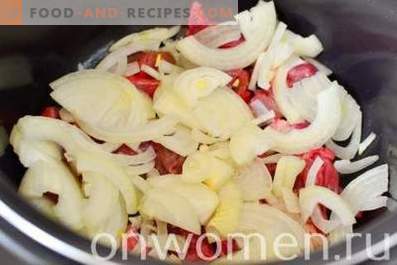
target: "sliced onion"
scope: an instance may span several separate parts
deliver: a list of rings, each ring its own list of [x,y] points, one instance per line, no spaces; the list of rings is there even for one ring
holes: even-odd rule
[[[153,140],[153,141],[161,144],[165,147],[178,154],[182,156],[186,156],[191,154],[198,150],[198,142],[193,139],[191,134],[191,130],[190,130],[185,127],[181,126],[177,126],[176,129],[175,133],[172,135],[167,135]]]
[[[107,178],[121,193],[125,201],[126,207],[128,214],[135,214],[137,211],[137,192],[133,184],[126,171],[125,167],[114,161],[97,153],[85,151],[78,151],[73,153],[73,157],[76,162],[76,167],[78,172],[82,173],[87,172],[96,172],[101,174]]]
[[[300,209],[298,196],[292,190],[288,188],[282,188],[282,197],[285,205],[288,212],[297,214],[300,213]]]
[[[376,134],[375,133],[371,132],[369,136],[359,145],[358,154],[360,155],[364,153],[365,151],[371,144],[376,138]]]
[[[197,129],[193,129],[192,132],[192,136],[193,140],[194,140],[200,143],[207,144],[213,144],[217,142],[222,141],[222,139],[215,138],[208,135],[202,132],[201,130]]]
[[[241,35],[241,31],[239,25],[215,25],[206,28],[198,32],[194,36],[198,41],[207,47],[212,48],[217,48],[223,45],[231,42],[240,39]]]
[[[275,155],[271,155],[266,157],[262,159],[262,162],[265,164],[273,164],[278,163],[280,159],[285,155],[281,154],[273,154]]]
[[[228,88],[216,89],[212,94],[207,97],[200,99],[192,113],[201,126],[204,132],[207,132],[210,136],[217,137],[224,139],[228,139],[234,132],[253,119],[252,113],[246,104],[235,92]]]
[[[85,226],[85,230],[88,236],[94,237],[99,233],[108,233],[120,241],[120,231],[125,231],[127,226],[128,218],[124,201],[120,194],[119,190],[105,177],[99,173],[89,172],[83,173],[83,185],[90,185],[90,192],[87,199],[85,201],[83,215],[83,219]]]
[[[336,214],[332,212],[330,220],[329,220],[325,218],[321,209],[319,206],[316,206],[311,217],[311,219],[314,225],[321,231],[326,234],[330,233],[336,229],[341,225],[341,223],[340,219],[336,217]]]
[[[220,202],[218,207],[214,215],[210,220],[206,227],[206,231],[215,233],[225,237],[230,233],[235,232],[239,224],[239,220],[241,215],[241,211],[243,206],[242,194],[240,190],[235,183],[229,182],[220,190],[218,195]]]
[[[147,65],[143,64],[141,67],[141,71],[144,72],[150,76],[157,80],[161,80],[161,75],[158,71],[151,67]]]
[[[244,36],[245,41],[236,47],[227,49],[214,49],[207,47],[201,43],[193,36],[185,38],[178,42],[177,47],[184,57],[185,57],[190,61],[201,66],[207,66],[223,70],[230,70],[244,68],[252,64],[257,59],[258,55],[266,49],[270,42],[274,32],[276,23],[276,14],[274,4],[273,2],[266,3],[264,2],[259,2],[257,6],[252,8],[250,12],[246,11],[238,15],[237,19],[240,25],[241,30]]]
[[[262,125],[266,123],[271,122],[276,116],[275,112],[272,110],[265,114],[259,116],[252,121],[255,125]]]
[[[375,156],[371,156],[352,162],[349,160],[339,160],[334,162],[334,166],[337,171],[342,174],[350,174],[358,172],[370,166],[379,160],[379,156],[377,155],[373,155]]]
[[[125,73],[124,71],[124,76],[131,76],[136,74],[140,72],[141,70],[139,65],[138,62],[134,61],[136,62],[130,63],[128,64]]]
[[[170,175],[166,176],[162,176],[161,178],[153,178],[149,180],[150,185],[157,188],[162,188],[168,191],[172,192],[181,196],[191,204],[195,210],[199,218],[201,224],[206,224],[215,211],[217,207],[219,202],[217,194],[211,190],[203,184],[199,183],[191,184],[193,183],[186,183],[182,181],[179,175]]]
[[[320,156],[317,156],[314,161],[308,172],[308,173],[305,186],[307,187],[309,186],[313,186],[315,185],[318,173],[323,165],[324,163]]]
[[[271,193],[272,185],[272,178],[267,168],[261,160],[257,159],[254,162],[247,166],[243,167],[235,177],[234,180],[241,189],[244,202],[245,201],[258,201],[267,197],[267,195]]]
[[[309,186],[311,187],[306,187],[300,190],[299,197],[299,201],[302,213],[302,218],[305,223],[313,213],[316,207],[320,204],[324,206],[333,211],[333,212],[339,219],[342,224],[346,226],[354,224],[356,222],[354,213],[347,202],[339,195],[324,187],[318,186]]]
[[[161,42],[166,40],[174,36],[179,32],[181,27],[179,26],[173,26],[175,27],[165,28],[154,28],[136,33],[131,34],[126,36],[119,40],[111,46],[109,50],[113,52],[122,48],[124,48],[131,44],[138,43],[144,43],[154,41]],[[152,49],[147,49],[150,50]]]
[[[341,226],[336,229],[329,234],[328,237],[329,242],[333,245],[345,240],[347,235],[352,234],[353,234],[353,226],[351,225],[349,226]]]
[[[264,61],[267,59],[267,54],[263,52],[259,54],[255,64],[254,67],[249,84],[248,88],[253,91],[257,88],[256,87],[259,77],[259,75],[263,67],[263,64],[267,62]]]
[[[312,58],[304,58],[306,59],[304,60],[313,65],[321,72],[325,75],[328,76],[332,75],[333,71],[329,68],[317,60]]]
[[[158,50],[161,41],[155,40],[144,42],[135,42],[131,43],[112,52],[105,57],[96,67],[97,70],[108,71],[114,67],[118,67],[118,63],[126,61],[128,56],[136,53],[141,51],[150,50]],[[119,74],[123,74],[123,72]]]
[[[173,64],[172,64],[165,60],[160,60],[158,67],[159,68],[159,72],[164,75],[164,74],[179,73],[183,71],[183,68],[181,68]]]
[[[260,100],[256,99],[249,104],[253,111],[257,117],[265,114],[269,113],[269,110]]]
[[[300,56],[312,57],[313,58],[318,56],[323,50],[324,49],[322,44],[318,38],[314,35],[305,38],[288,30],[285,33],[284,38],[291,44],[294,49],[296,54]]]
[[[286,188],[292,191],[295,182],[298,175],[301,173],[305,166],[304,160],[298,157],[292,156],[283,156],[277,164],[273,182],[273,193],[279,197],[283,196],[282,195],[282,188]]]
[[[296,239],[298,249],[294,250],[299,253],[304,246],[304,235],[305,233],[303,227],[289,216],[281,211],[265,204],[249,203],[245,203],[243,206],[241,220],[237,231],[252,234],[252,232],[259,233],[265,236],[267,242],[273,243],[276,238],[282,234],[288,234]],[[269,244],[270,252],[274,251],[272,247]]]
[[[262,154],[269,150],[272,143],[262,129],[260,129],[256,124],[250,123],[244,126],[239,130],[234,133],[231,138],[229,146],[232,157],[235,162],[240,165],[244,165],[249,163],[253,161],[257,156]]]
[[[63,108],[59,111],[59,115],[62,120],[69,123],[73,123],[75,122],[75,118],[73,116],[70,112]]]
[[[201,234],[201,228],[198,216],[193,206],[182,196],[163,188],[151,188],[144,196],[139,209],[140,213],[148,217],[157,219],[196,234]],[[177,207],[169,207],[173,205]]]
[[[106,142],[100,145],[103,150],[107,152],[111,153],[115,151],[121,147],[122,145],[123,144],[119,144],[107,143]]]
[[[293,57],[287,62],[278,69],[273,84],[273,89],[274,97],[275,101],[281,112],[286,118],[290,123],[297,123],[305,121],[301,115],[296,110],[290,101],[289,95],[290,91],[287,84],[287,77],[289,70],[298,65],[304,63],[304,61],[297,57]]]
[[[128,167],[127,172],[130,175],[141,175],[145,174],[149,172],[154,169],[155,164],[154,162],[150,162],[145,164],[140,165],[130,166]]]
[[[388,168],[387,164],[383,164],[364,173],[355,179],[345,188],[341,194],[342,198],[349,204],[354,214],[356,214],[361,211],[369,210],[373,210],[382,207],[386,207],[386,198],[380,195],[388,191]]]
[[[272,145],[271,149],[281,153],[290,154],[299,154],[304,153],[314,148],[320,147],[328,141],[334,134],[339,125],[341,117],[341,107],[339,97],[339,89],[335,86],[333,86],[321,92],[320,92],[317,98],[317,104],[318,108],[316,117],[309,127],[302,129],[294,129],[286,133],[281,133],[270,127],[267,127],[264,132],[270,140],[271,138]]]
[[[42,198],[44,193],[49,192],[58,195],[58,203],[52,206],[53,211],[58,221],[62,222],[66,226],[76,231],[82,229],[84,225],[82,216],[83,214],[83,196],[75,178],[63,162],[57,161],[39,161],[29,168],[22,180],[22,181],[19,187],[18,193],[28,199],[38,199]]]
[[[177,122],[173,117],[169,116],[165,116],[159,119],[153,120],[144,125],[129,131],[111,131],[102,129],[95,127],[90,124],[79,121],[78,123],[81,128],[90,135],[97,139],[105,141],[112,143],[130,143],[150,141],[158,138],[168,134],[172,134],[175,130]]]
[[[225,87],[232,79],[232,77],[225,73],[216,69],[205,67],[200,67],[194,69],[188,70],[179,75],[174,84],[174,88],[176,92],[184,101],[188,106],[192,107],[196,105],[199,99],[208,96],[216,89]]]
[[[357,120],[353,123],[355,123],[355,127],[352,134],[350,142],[346,147],[343,147],[338,145],[330,139],[326,144],[327,148],[331,149],[335,154],[338,157],[342,159],[348,160],[353,159],[357,152],[358,151],[361,138],[362,128],[362,114],[360,113],[357,118]]]
[[[118,75],[124,75],[125,71],[126,72],[128,64],[128,60],[126,56],[121,56],[119,59],[119,60],[115,66],[110,69],[110,72],[115,74]]]
[[[145,95],[138,90],[126,79],[120,76],[95,70],[86,70],[69,74],[49,84],[55,90],[51,93],[51,97],[71,113],[79,121],[90,124],[107,131],[129,131],[138,126],[143,125],[150,119],[154,118],[155,114],[149,97]]]

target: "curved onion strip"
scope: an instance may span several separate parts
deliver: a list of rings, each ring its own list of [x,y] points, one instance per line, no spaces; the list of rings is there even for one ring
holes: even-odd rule
[[[320,147],[328,141],[335,132],[339,125],[341,117],[341,111],[338,88],[334,86],[321,92],[317,97],[317,104],[318,108],[316,117],[309,127],[302,129],[294,129],[287,133],[282,133],[268,126],[264,131],[267,137],[271,138],[272,145],[271,149],[281,153],[290,154],[299,154],[304,153],[314,148]]]
[[[272,110],[265,114],[259,116],[252,121],[255,125],[262,125],[269,122],[274,119],[276,115],[274,111]]]
[[[260,1],[257,6],[252,8],[249,13],[248,11],[239,14],[237,18],[242,32],[246,40],[236,47],[227,49],[214,49],[207,47],[201,43],[193,36],[185,38],[178,42],[177,47],[184,57],[195,64],[199,65],[213,67],[222,70],[230,70],[244,68],[255,62],[259,54],[266,49],[270,42],[274,32],[276,24],[276,15],[274,3],[272,2],[267,3]]]
[[[145,64],[144,63],[141,67],[141,71],[144,72],[150,76],[157,80],[161,80],[161,75],[158,71],[151,67]]]
[[[318,205],[314,210],[312,216],[311,214],[311,219],[314,225],[324,233],[328,233],[334,230],[339,226],[341,225],[341,223],[334,213],[331,216],[330,220],[328,220],[323,216],[323,212]]]
[[[292,190],[288,188],[282,188],[282,197],[286,208],[288,212],[297,214],[300,213],[300,209],[298,196]]]
[[[202,132],[201,130],[197,129],[193,128],[195,129],[192,129],[192,136],[193,140],[197,141],[197,142],[205,144],[210,145],[223,140],[219,138],[212,137]]]
[[[338,217],[343,225],[350,225],[356,222],[354,213],[347,202],[339,195],[324,187],[318,186],[309,186],[311,187],[306,187],[300,190],[299,197],[299,201],[301,208],[303,221],[306,222],[313,212],[317,206],[319,204],[323,205],[334,212]]]
[[[166,74],[170,74],[176,72],[174,73],[179,73],[183,71],[183,68],[177,66],[168,62],[169,61],[164,60],[160,60],[159,65],[158,64],[159,71],[162,75]]]
[[[308,172],[308,173],[305,186],[307,186],[306,187],[315,185],[317,176],[319,171],[323,165],[324,163],[324,161],[319,157],[321,156],[317,156],[314,161]]]
[[[73,123],[75,122],[75,118],[73,116],[70,112],[63,108],[59,111],[59,115],[61,119],[62,120],[69,123]]]
[[[276,196],[281,197],[282,195],[282,188],[286,188],[292,191],[294,185],[296,181],[297,176],[301,173],[305,166],[304,160],[298,157],[292,156],[283,156],[277,164],[273,182],[273,191]]]
[[[113,52],[120,49],[125,47],[131,44],[138,43],[143,43],[152,41],[161,42],[166,40],[172,37],[177,34],[180,30],[181,26],[173,26],[175,27],[165,28],[155,28],[128,35],[119,40],[111,46],[109,50]]]
[[[138,174],[136,174],[133,172],[129,172],[129,170],[128,169],[128,174],[129,174],[132,181],[136,188],[140,190],[143,194],[147,193],[151,188],[151,187],[147,181]]]
[[[107,157],[102,155],[95,152],[84,151],[75,151],[72,155],[76,163],[76,168],[79,173],[90,172],[98,172],[104,176],[119,190],[123,197],[126,205],[127,211],[130,214],[135,214],[137,211],[138,198],[137,197],[137,192],[133,184],[126,171],[126,167],[112,160]]]
[[[77,151],[83,150],[97,153],[107,157],[115,159],[124,164],[144,163],[153,160],[155,155],[153,150],[149,149],[145,152],[136,156],[130,156],[119,154],[111,154],[104,151],[101,145],[96,143],[78,128],[61,120],[43,117],[25,116],[18,121],[16,128],[22,133],[22,137],[30,141],[47,141],[54,142],[62,146],[68,153],[72,155]]]
[[[78,123],[81,128],[90,135],[97,139],[112,143],[127,143],[142,142],[149,141],[174,132],[177,121],[173,118],[169,116],[163,116],[162,118],[155,120],[151,120],[146,124],[136,128],[130,131],[110,131],[101,129],[80,121]]]
[[[381,195],[388,191],[388,168],[387,164],[383,164],[364,173],[358,177],[348,184],[341,194],[342,198],[348,203],[353,210],[354,214],[356,214],[360,211],[369,209],[373,211],[373,206],[385,206],[385,199]]]
[[[130,63],[128,64],[125,73],[124,71],[124,76],[131,76],[136,74],[140,72],[141,70],[139,65],[138,62],[134,61],[136,62]]]
[[[192,205],[182,196],[176,194],[164,188],[151,188],[145,195],[142,200],[140,207],[140,213],[150,218],[154,218],[170,224],[181,228],[195,234],[201,234],[201,227],[198,216],[195,211]],[[178,207],[169,207],[173,205]]]
[[[248,88],[253,91],[257,88],[256,87],[259,77],[260,72],[262,68],[262,66],[266,61],[267,57],[267,54],[263,52],[264,53],[260,53],[258,57],[254,66],[253,73],[252,71],[251,77]]]
[[[241,31],[239,25],[214,25],[216,26],[211,26],[204,29],[195,34],[194,37],[200,42],[206,46],[210,48],[217,48],[223,45],[239,39],[240,39],[241,35]]]
[[[360,143],[359,147],[358,152],[359,155],[363,154],[365,151],[372,143],[376,138],[376,134],[372,132],[371,132],[369,136],[361,143]]]
[[[148,162],[148,163],[140,165],[133,166],[129,166],[127,170],[128,174],[131,175],[141,175],[145,174],[149,172],[154,168],[155,164],[154,162]]]
[[[318,56],[323,50],[324,49],[322,44],[318,38],[314,35],[305,38],[288,30],[287,29],[284,36],[287,41],[291,44],[294,49],[296,54],[300,56],[311,57],[313,58]]]
[[[298,123],[304,121],[303,117],[298,113],[290,101],[289,96],[290,91],[287,85],[287,76],[289,71],[294,67],[305,62],[297,57],[292,58],[286,63],[279,68],[276,73],[276,76],[273,83],[273,89],[274,97],[275,101],[281,112],[286,118],[290,123]]]
[[[100,70],[107,71],[120,62],[123,58],[127,58],[129,55],[134,54],[141,51],[150,50],[158,50],[159,46],[160,46],[160,42],[156,40],[154,42],[153,40],[144,43],[134,42],[112,52],[105,57],[96,67],[96,69]]]
[[[271,193],[272,185],[272,178],[267,168],[261,160],[258,159],[249,165],[244,167],[240,170],[239,174],[236,175],[234,179],[237,185],[241,188],[244,201],[257,201],[265,198]]]
[[[266,157],[262,159],[262,162],[265,164],[272,164],[280,162],[278,161],[285,155],[279,154],[273,154],[275,155],[271,155]]]
[[[370,166],[379,160],[379,156],[377,155],[373,155],[375,156],[371,156],[352,162],[349,160],[339,160],[334,162],[334,166],[337,171],[342,174],[350,174],[355,173],[364,169]]]
[[[269,113],[269,109],[260,101],[261,100],[255,99],[249,104],[253,111],[257,117],[265,114]]]
[[[349,160],[354,158],[359,148],[360,140],[361,140],[362,126],[362,114],[360,113],[357,118],[355,122],[355,127],[349,144],[345,147],[340,146],[331,140],[329,140],[326,144],[327,148],[331,149],[335,154],[338,157],[342,159]]]
[[[115,151],[121,147],[122,145],[123,144],[118,144],[110,143],[104,142],[106,143],[100,144],[100,145],[103,150],[107,152],[111,153]]]
[[[80,230],[83,226],[82,218],[83,210],[83,196],[79,186],[75,178],[67,167],[60,161],[39,161],[29,168],[25,174],[19,187],[18,193],[28,199],[38,198],[42,198],[44,193],[49,192],[56,194],[59,198],[58,203],[52,206],[53,211],[58,220],[73,230]]]
[[[329,68],[317,60],[312,58],[305,58],[305,62],[306,61],[311,64],[315,66],[318,70],[327,76],[328,76],[332,75],[333,71]]]
[[[119,60],[114,68],[110,69],[110,73],[111,72],[117,75],[124,75],[125,71],[126,72],[128,64],[128,60],[126,56],[122,56],[124,57],[120,57]]]
[[[177,126],[176,129],[175,133],[172,135],[168,135],[152,140],[155,142],[159,143],[165,147],[178,154],[182,156],[187,156],[197,151],[199,143],[192,138],[191,132],[188,128],[181,126]]]
[[[305,233],[303,227],[299,223],[283,212],[273,207],[269,206],[265,204],[249,203],[244,203],[242,210],[241,219],[238,231],[251,233],[254,231],[265,235],[267,240],[270,242],[277,237],[280,233],[288,233],[296,238],[299,248],[303,248],[304,244],[304,235]],[[267,238],[268,236],[271,238]]]
[[[341,122],[339,127],[335,134],[332,138],[337,141],[344,141],[348,139],[352,134],[353,131],[355,127],[355,122],[358,119],[361,112],[360,107],[354,99],[344,90],[341,91],[346,94],[342,103],[342,113],[343,113]]]
[[[196,105],[198,100],[205,97],[210,95],[215,89],[225,87],[232,79],[232,77],[225,73],[219,70],[213,68],[203,67],[199,67],[194,69],[188,70],[179,75],[175,81],[173,89],[184,101],[190,108]]]
[[[131,155],[115,154],[114,155],[118,160],[119,161],[124,161],[125,164],[130,165],[137,165],[141,164],[148,163],[154,160],[156,156],[156,154],[153,148],[151,146],[148,148],[143,152],[139,153],[135,155]]]

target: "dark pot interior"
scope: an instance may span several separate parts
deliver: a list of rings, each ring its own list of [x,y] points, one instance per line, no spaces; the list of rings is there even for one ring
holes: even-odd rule
[[[397,168],[397,140],[395,136],[397,129],[397,74],[397,2],[393,0],[374,1],[352,0],[276,0],[281,20],[285,21],[292,29],[304,35],[315,33],[325,44],[325,52],[319,59],[333,69],[335,78],[351,92],[362,107],[364,114],[364,138],[373,130],[378,136],[376,142],[367,150],[365,155],[380,154],[382,162],[388,161],[390,168],[391,177],[390,196],[397,197],[397,184],[395,180]],[[0,27],[0,122],[9,130],[18,118],[26,114],[38,114],[44,105],[51,104],[48,83],[65,74],[76,70],[78,62],[83,62],[86,67],[92,65],[105,54],[105,49],[112,41],[130,32],[139,31],[142,27],[130,26],[102,26],[56,27],[40,26],[32,27]],[[8,148],[6,154],[0,158],[0,200],[19,215],[38,227],[80,250],[90,252],[90,243],[46,219],[32,209],[16,195],[15,190],[24,172],[12,150]],[[373,233],[373,243],[383,239],[383,233],[392,232],[397,229],[397,217],[395,211],[395,202],[393,198],[387,210],[369,213],[357,227],[358,231]],[[34,243],[20,232],[21,228],[6,227],[6,222],[0,218],[0,228],[7,232],[9,237],[17,243],[23,241],[26,248],[43,255],[59,264],[72,264],[59,256]],[[365,246],[364,241],[359,239],[354,244],[355,260],[363,259],[358,254]],[[323,264],[319,255],[314,255],[311,262],[298,260],[293,264]],[[332,248],[331,253],[338,253],[343,257],[345,248],[341,245]],[[240,8],[245,9],[255,4],[257,1],[240,1]],[[81,252],[68,252],[67,256],[82,261]],[[33,234],[34,240],[42,241],[39,234]],[[62,250],[62,247],[51,245],[52,250]],[[132,264],[138,264],[137,260],[130,258],[128,262]],[[354,178],[349,176],[342,179],[345,183]],[[3,206],[0,216],[8,213]]]

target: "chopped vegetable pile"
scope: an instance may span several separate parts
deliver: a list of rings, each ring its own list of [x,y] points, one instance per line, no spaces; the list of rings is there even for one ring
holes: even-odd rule
[[[362,113],[358,104],[338,82],[330,79],[331,71],[315,59],[324,49],[317,36],[303,37],[287,29],[287,25],[277,20],[274,3],[260,1],[258,5],[237,15],[234,22],[210,26],[199,3],[193,3],[190,24],[182,38],[182,27],[155,28],[126,36],[112,45],[107,56],[93,69],[83,69],[65,76],[51,83],[51,96],[58,105],[46,107],[40,116],[26,116],[20,119],[12,131],[10,142],[27,170],[18,192],[45,214],[90,239],[100,233],[110,233],[120,242],[122,233],[137,233],[149,241],[144,251],[151,256],[158,256],[149,238],[154,234],[163,239],[173,234],[180,243],[188,242],[186,261],[204,260],[195,247],[201,235],[211,233],[218,238],[205,237],[200,251],[212,260],[223,259],[230,253],[235,260],[243,259],[242,251],[249,246],[254,253],[250,259],[260,259],[261,248],[254,241],[247,246],[234,239],[231,249],[226,247],[230,235],[236,233],[259,233],[272,243],[281,233],[290,233],[297,243],[297,247],[289,250],[288,255],[302,254],[304,234],[316,233],[333,243],[351,233],[357,216],[363,212],[385,207],[387,199],[384,195],[388,188],[388,166],[383,165],[361,172],[379,160],[378,156],[362,157],[354,162],[357,152],[360,156],[375,138],[374,133],[361,145]],[[127,243],[128,251],[140,253],[140,241],[135,237],[130,237]],[[340,177],[357,172],[362,174],[345,187],[341,186]],[[169,247],[167,251],[169,260],[178,258],[178,248]],[[265,250],[269,260],[278,257],[271,247]],[[313,249],[320,246],[312,241]]]

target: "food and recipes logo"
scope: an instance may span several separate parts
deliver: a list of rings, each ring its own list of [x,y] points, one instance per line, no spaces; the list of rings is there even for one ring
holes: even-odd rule
[[[169,0],[165,1],[151,0],[70,0],[66,1],[62,0],[0,0],[0,25],[88,25],[187,25],[190,12],[190,8],[194,2],[198,3],[208,19],[208,21],[195,21],[199,24],[215,24],[232,20],[238,12],[238,0],[219,0],[215,1],[209,0],[191,1]]]
[[[22,0],[0,0],[0,25],[21,25],[22,23]]]
[[[322,234],[306,234],[298,240],[295,235],[290,233],[281,233],[270,239],[259,233],[238,233],[230,234],[226,240],[220,238],[217,234],[207,233],[195,237],[190,233],[182,242],[175,233],[164,236],[153,234],[145,236],[134,232],[122,235],[121,242],[109,234],[103,233],[96,235],[91,242],[91,253],[97,260],[110,260],[121,254],[121,260],[128,260],[130,253],[144,260],[154,258],[166,261],[186,260],[187,255],[192,252],[192,243],[195,255],[199,260],[207,262],[213,261],[219,258],[224,261],[231,262],[243,262],[265,260],[273,260],[290,261],[301,256],[306,260],[312,260],[315,252],[323,254],[319,257],[326,261],[339,262],[343,260],[349,264],[353,259],[355,240],[364,238],[366,250],[360,253],[359,262],[365,260],[386,261],[391,259],[390,249],[392,240],[397,234],[384,234],[383,238],[375,240],[372,234],[353,233],[345,235],[344,239],[339,242],[342,246],[342,253],[335,254],[330,252],[331,242]],[[208,242],[213,242],[215,251],[208,253]],[[99,251],[99,245],[108,246],[108,251]],[[239,247],[236,252],[236,243]],[[133,241],[133,248],[130,247]]]

